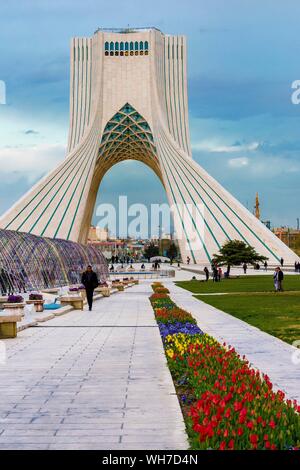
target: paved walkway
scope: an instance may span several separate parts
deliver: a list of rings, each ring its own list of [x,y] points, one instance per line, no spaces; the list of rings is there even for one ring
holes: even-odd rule
[[[298,364],[293,364],[292,357],[297,353],[297,349],[278,339],[254,327],[193,297],[192,293],[181,288],[170,282],[164,282],[170,290],[172,299],[181,307],[192,313],[200,328],[205,332],[211,335],[220,342],[225,342],[233,346],[242,355],[246,355],[247,359],[257,368],[268,375],[276,388],[279,388],[285,392],[288,398],[295,399],[300,403],[300,359],[298,353]]]
[[[0,449],[187,449],[188,445],[182,415],[165,358],[158,330],[148,298],[151,291],[150,283],[144,283],[110,297],[96,301],[93,313],[76,311],[21,332],[16,339],[4,341],[7,347],[7,363],[0,366]]]

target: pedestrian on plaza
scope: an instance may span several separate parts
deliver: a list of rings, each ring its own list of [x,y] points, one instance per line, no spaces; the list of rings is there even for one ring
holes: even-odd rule
[[[283,283],[284,275],[283,271],[279,268],[278,269],[278,291],[283,291]]]
[[[220,266],[218,269],[218,282],[220,282],[222,278],[223,274],[222,268]]]
[[[282,268],[284,264],[284,260],[282,257],[280,261],[281,266]]]
[[[204,271],[206,278],[206,283],[209,279],[209,271],[207,267],[205,265],[204,270]]]
[[[268,267],[268,264],[266,260],[264,264],[265,271],[267,271]]]
[[[214,264],[213,266],[213,282],[218,282],[218,270],[216,266]]]
[[[244,274],[248,273],[247,272],[247,265],[245,262],[243,265]]]
[[[92,310],[93,298],[94,289],[99,285],[97,274],[94,272],[91,265],[88,265],[86,271],[82,274],[82,278],[81,281],[85,288],[89,310],[90,311]]]
[[[276,292],[278,292],[278,270],[279,268],[277,267],[274,272],[273,277],[274,287]]]
[[[191,264],[190,263],[190,258],[191,257],[187,256],[187,265]]]

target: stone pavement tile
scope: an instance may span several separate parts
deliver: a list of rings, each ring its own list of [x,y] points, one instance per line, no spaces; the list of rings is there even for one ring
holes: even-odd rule
[[[25,443],[21,443],[15,444],[17,443],[12,444],[8,443],[3,443],[3,445],[0,441],[0,450],[49,450],[50,446],[49,444],[43,444],[31,443],[33,444]]]
[[[12,397],[10,407],[2,408],[3,414],[0,420],[0,446],[9,446],[20,449],[47,446],[51,449],[97,449],[146,447],[155,449],[188,448],[183,420],[171,377],[167,366],[159,333],[148,298],[151,293],[150,284],[136,286],[127,292],[95,302],[93,312],[73,312],[50,320],[42,327],[23,331],[16,339],[9,342],[9,358],[6,366],[0,369],[0,391]],[[146,442],[139,444],[139,434],[144,433]],[[162,442],[154,442],[160,434]],[[122,442],[123,437],[129,439],[130,443]]]

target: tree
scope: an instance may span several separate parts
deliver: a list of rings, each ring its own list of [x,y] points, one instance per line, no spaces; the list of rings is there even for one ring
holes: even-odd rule
[[[246,244],[245,242],[237,240],[232,240],[225,243],[219,251],[219,254],[213,254],[213,263],[222,266],[227,264],[227,272],[229,276],[230,266],[236,265],[238,266],[245,263],[253,265],[258,262],[262,262],[268,260],[268,258],[264,256],[258,254],[252,246]]]
[[[168,250],[167,251],[167,252],[168,259],[169,257],[172,263],[173,259],[177,257],[178,253],[178,251],[176,245],[173,243],[171,243]]]
[[[158,246],[157,246],[152,242],[145,248],[144,253],[145,258],[149,260],[150,262],[150,258],[154,257],[159,255],[159,250]]]

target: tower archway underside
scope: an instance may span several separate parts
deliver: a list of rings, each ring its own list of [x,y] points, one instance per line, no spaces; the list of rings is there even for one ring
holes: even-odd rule
[[[96,202],[98,190],[102,180],[105,175],[114,165],[127,160],[134,160],[143,163],[153,170],[164,186],[162,175],[151,129],[146,121],[130,104],[126,103],[119,112],[114,115],[105,126],[102,136],[98,155],[85,213],[85,219],[83,222],[80,237],[81,242],[86,242]],[[130,178],[130,174],[123,176]]]
[[[119,112],[114,115],[106,125],[103,132],[95,171],[96,173],[105,174],[106,171],[119,162],[127,160],[136,160],[144,163],[152,169],[162,181],[162,177],[160,169],[153,137],[150,127],[146,121],[130,104],[126,103]]]

